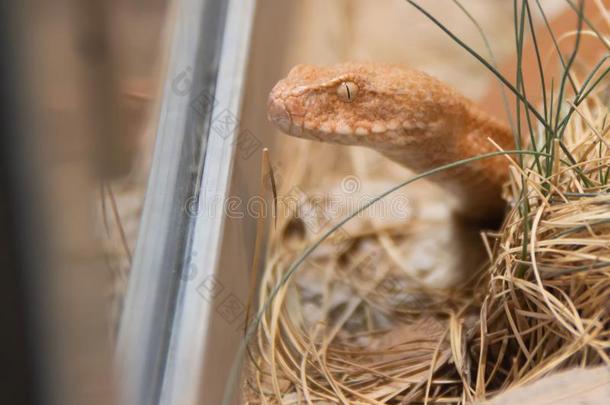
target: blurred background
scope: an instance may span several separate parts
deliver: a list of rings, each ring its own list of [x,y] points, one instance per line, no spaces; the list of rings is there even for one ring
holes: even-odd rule
[[[160,89],[160,75],[169,2],[165,0],[139,1],[7,1],[0,4],[0,46],[3,56],[0,71],[1,172],[0,177],[0,255],[2,302],[2,360],[0,404],[54,403],[59,404],[113,404],[116,400],[113,386],[112,363],[120,302],[127,281],[130,257],[135,245],[137,221],[126,221],[122,230],[117,224],[118,205],[126,217],[139,218],[151,146],[154,135],[154,111]],[[132,192],[135,182],[139,188],[134,201]]]
[[[404,64],[437,76],[475,100],[488,100],[484,106],[497,115],[503,114],[496,82],[478,63],[405,2],[400,0],[262,0],[255,2],[200,0],[59,0],[55,1],[27,0],[0,3],[0,48],[3,56],[0,71],[0,243],[2,338],[1,404],[113,404],[120,400],[114,357],[126,302],[133,302],[129,319],[138,318],[138,314],[166,319],[153,327],[139,329],[143,335],[167,334],[167,338],[152,343],[168,347],[176,321],[173,302],[189,292],[179,277],[163,299],[162,316],[136,299],[126,300],[127,291],[143,289],[155,296],[161,287],[146,285],[145,258],[160,252],[180,251],[179,260],[166,263],[151,259],[152,265],[183,276],[193,247],[188,242],[193,220],[183,208],[190,191],[206,183],[205,165],[219,158],[230,161],[226,174],[219,173],[232,195],[249,196],[257,194],[258,184],[251,176],[260,170],[260,149],[244,158],[231,142],[222,143],[229,155],[209,152],[212,105],[201,114],[189,114],[186,120],[200,132],[182,137],[183,126],[168,125],[177,113],[168,98],[180,92],[181,71],[194,75],[218,102],[229,100],[239,107],[233,113],[262,145],[270,148],[278,174],[287,178],[295,163],[294,156],[308,156],[303,141],[279,137],[266,121],[266,97],[272,85],[297,63],[329,64],[349,60],[370,60]],[[246,278],[252,259],[257,222],[252,218],[230,218],[221,222],[213,268],[205,269],[245,300],[248,292]],[[219,346],[212,360],[189,359],[203,364],[193,379],[201,379],[200,403],[217,403],[240,335],[222,323],[217,327],[202,325],[193,339],[207,339],[203,352]],[[514,32],[511,1],[468,0],[462,2],[486,32],[499,65],[513,66]],[[150,206],[146,230],[140,228],[148,185],[160,184],[166,175],[173,180],[181,200],[173,203],[174,215],[185,222],[173,229],[177,236],[156,250],[141,239],[166,229],[155,227],[155,217],[166,215]],[[421,1],[433,14],[483,55],[487,52],[478,30],[452,2]],[[179,139],[179,147],[195,154],[187,176],[176,159],[174,171],[160,171],[164,139]],[[576,23],[563,0],[543,1],[554,24],[568,26]],[[351,162],[350,152],[325,145],[328,160]],[[299,184],[306,190],[325,177],[311,164],[309,176]],[[144,367],[152,370],[165,367],[164,348]],[[365,152],[357,158],[380,171],[378,156]],[[160,387],[144,399],[135,403],[163,403]],[[139,262],[139,285],[129,287],[130,269]],[[221,61],[234,53],[240,69],[231,70]],[[390,168],[388,181],[404,179],[403,169]],[[436,199],[439,191],[423,185],[421,194]],[[181,54],[192,52],[192,64],[182,64]],[[350,172],[349,164],[335,167],[337,173]],[[205,361],[218,362],[228,358],[218,370]],[[155,372],[152,386],[161,381],[163,372]],[[149,343],[133,336],[122,341]],[[214,91],[227,88],[227,100]],[[205,394],[217,383],[216,394]],[[201,247],[198,260],[208,252]],[[194,149],[183,145],[193,140]],[[219,321],[211,316],[209,325]]]

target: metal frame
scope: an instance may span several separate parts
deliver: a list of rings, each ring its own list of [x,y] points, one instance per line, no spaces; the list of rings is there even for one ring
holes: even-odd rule
[[[211,305],[197,294],[197,287],[206,274],[218,273],[219,251],[225,220],[224,215],[197,215],[197,210],[227,196],[233,165],[236,134],[232,131],[223,137],[211,134],[212,120],[226,109],[239,116],[254,5],[254,0],[179,0],[169,68],[167,74],[151,171],[129,286],[120,327],[117,351],[117,360],[122,402],[126,404],[189,404],[204,403],[199,398],[204,367],[213,366],[205,362],[210,349],[207,339]],[[200,269],[196,274],[190,273],[192,268]]]

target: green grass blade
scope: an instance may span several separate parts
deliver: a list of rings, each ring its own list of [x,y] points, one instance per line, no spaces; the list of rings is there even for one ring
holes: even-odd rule
[[[542,17],[548,32],[550,36],[557,54],[563,69],[566,70],[566,63],[560,50],[558,42],[544,11],[541,5],[540,0],[536,0],[537,6]],[[575,92],[576,87],[573,80],[570,76],[569,79]]]
[[[546,127],[549,126],[542,115],[531,105],[507,79],[484,58],[466,44],[447,28],[438,20],[427,11],[412,0],[405,0],[422,13],[459,45],[473,56],[491,72],[514,94],[521,99],[536,117],[540,123]]]
[[[585,16],[583,14],[583,19],[588,28],[595,33],[598,38],[603,45],[610,51],[610,44],[604,37],[597,29],[595,25]],[[574,5],[572,1],[568,0],[565,1],[570,5],[570,6],[573,10],[577,11],[577,7]]]
[[[472,15],[458,0],[453,0],[454,4],[462,11],[473,24],[481,36],[487,50],[491,63],[494,68],[498,69],[498,64],[490,43],[483,29],[476,19]],[[515,133],[515,126],[512,114],[509,105],[508,98],[506,92],[505,86],[503,86],[501,80],[499,83],[500,89],[503,105],[509,124],[513,133]]]
[[[528,0],[526,0],[525,3],[527,14],[529,28],[536,57],[537,66],[540,78],[543,102],[543,108],[545,119],[548,123],[547,108],[548,110],[547,102],[546,79],[545,80],[544,69],[542,63],[542,59],[538,43],[535,27],[533,23],[532,15]]]
[[[578,20],[577,33],[574,47],[570,57],[563,71],[562,78],[560,84],[557,104],[556,117],[555,121],[558,125],[563,103],[566,81],[570,76],[570,70],[578,53],[581,37],[583,20],[584,12],[584,1],[581,0],[578,12]],[[555,127],[555,134],[557,134],[559,128]],[[574,91],[576,93],[577,89],[573,84]]]

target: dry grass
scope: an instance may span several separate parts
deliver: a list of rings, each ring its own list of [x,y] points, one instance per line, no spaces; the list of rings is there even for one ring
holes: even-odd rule
[[[610,198],[608,191],[608,174],[610,166],[610,149],[608,145],[607,102],[594,96],[570,121],[564,142],[577,164],[569,164],[560,151],[550,177],[545,177],[533,170],[522,170],[514,163],[514,181],[511,188],[511,201],[518,201],[526,183],[530,209],[526,217],[518,204],[510,213],[498,235],[492,235],[494,248],[487,286],[488,291],[483,300],[478,331],[472,342],[471,354],[478,358],[476,379],[467,385],[468,395],[482,397],[511,387],[523,385],[555,370],[571,367],[584,367],[602,363],[609,364],[610,332]]]

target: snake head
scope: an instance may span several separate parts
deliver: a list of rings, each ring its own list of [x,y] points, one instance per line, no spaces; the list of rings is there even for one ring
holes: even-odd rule
[[[374,63],[346,63],[328,67],[308,65],[298,65],[289,72],[288,76],[277,83],[270,93],[268,104],[268,116],[270,121],[283,132],[298,137],[348,145],[363,145],[380,149],[406,145],[414,141],[414,137],[425,136],[427,132],[437,133],[445,127],[449,128],[453,123],[452,117],[460,112],[462,98],[455,92],[437,80],[425,74],[398,66]]]

